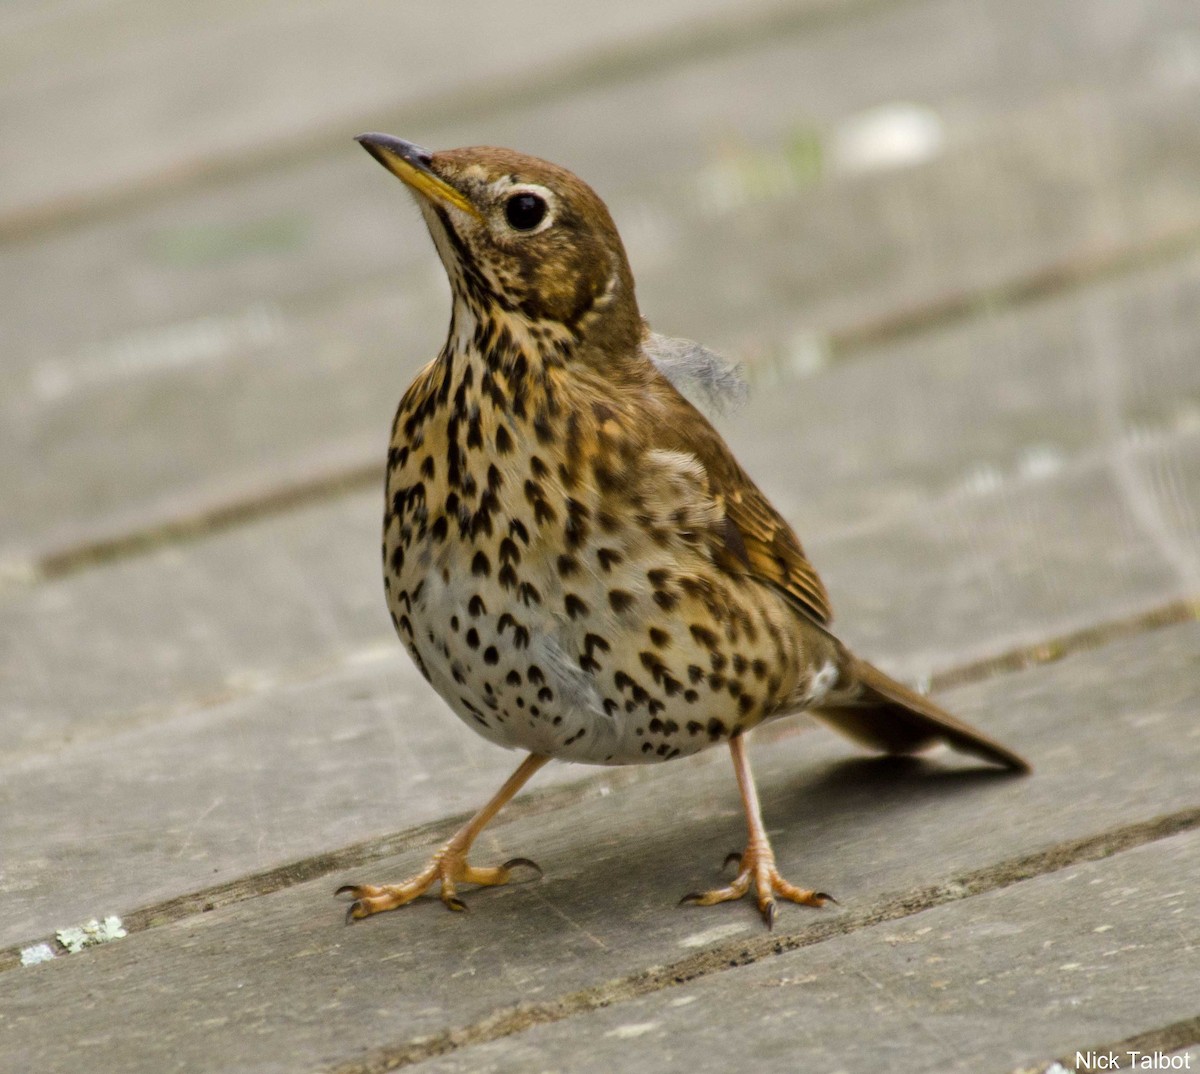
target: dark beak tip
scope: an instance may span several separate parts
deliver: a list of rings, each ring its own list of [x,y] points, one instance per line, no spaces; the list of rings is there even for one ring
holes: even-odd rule
[[[419,167],[428,168],[432,158],[432,152],[418,145],[380,132],[367,132],[356,136],[354,140],[375,157],[380,160],[380,153],[386,153],[404,160]]]

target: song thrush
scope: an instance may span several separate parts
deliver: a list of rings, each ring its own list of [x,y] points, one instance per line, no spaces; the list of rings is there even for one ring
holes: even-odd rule
[[[406,904],[440,880],[442,902],[459,910],[458,883],[502,884],[525,858],[476,869],[465,858],[478,832],[551,757],[604,766],[667,761],[722,743],[730,746],[750,834],[737,878],[725,887],[684,898],[703,905],[739,898],[753,885],[767,925],[773,923],[776,896],[818,907],[830,897],[791,885],[777,873],[744,746],[746,732],[766,720],[806,710],[870,749],[908,754],[940,742],[999,765],[1025,771],[1023,760],[849,652],[829,630],[831,611],[825,590],[792,531],[736,461],[718,433],[657,368],[654,359],[672,350],[685,366],[720,368],[699,346],[654,335],[641,318],[623,244],[603,201],[575,175],[550,163],[498,147],[435,152],[374,132],[357,140],[416,197],[450,281],[453,298],[448,337],[440,355],[420,372],[399,403],[388,453],[383,550],[385,594],[395,628],[421,673],[470,727],[494,742],[529,754],[493,799],[436,853],[424,871],[401,884],[350,886],[349,920]]]

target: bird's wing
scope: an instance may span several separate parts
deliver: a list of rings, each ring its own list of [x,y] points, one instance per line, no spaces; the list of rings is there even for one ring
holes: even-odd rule
[[[781,591],[807,616],[823,626],[831,621],[832,611],[825,587],[807,558],[794,532],[757,487],[742,473],[744,480],[716,493],[725,508],[726,526],[723,554],[718,555],[718,561],[723,568],[733,573],[742,573],[769,583]]]
[[[774,587],[786,596],[797,610],[823,627],[832,620],[832,611],[826,590],[793,531],[735,459],[719,433],[695,408],[677,395],[668,408],[679,418],[659,425],[654,440],[671,452],[693,456],[704,470],[704,493],[717,506],[720,523],[712,529],[709,544],[715,562],[728,573],[750,577]],[[674,395],[673,389],[660,381],[660,390]]]

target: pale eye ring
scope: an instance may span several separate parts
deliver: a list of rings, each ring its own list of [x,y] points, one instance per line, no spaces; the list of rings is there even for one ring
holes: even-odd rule
[[[548,207],[544,198],[529,191],[521,191],[510,196],[505,203],[504,209],[506,220],[513,229],[519,231],[531,231],[544,221]]]

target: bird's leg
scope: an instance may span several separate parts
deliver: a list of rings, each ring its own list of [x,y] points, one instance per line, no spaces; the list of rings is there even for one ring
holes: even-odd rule
[[[796,887],[781,877],[776,868],[774,855],[762,819],[758,796],[746,751],[744,735],[736,735],[729,743],[748,826],[748,843],[744,853],[730,855],[725,862],[738,861],[738,875],[727,887],[686,895],[681,902],[708,905],[742,898],[754,883],[759,910],[769,928],[773,927],[776,909],[775,896],[817,908],[835,900],[825,893]]]
[[[426,892],[437,879],[441,881],[440,898],[449,909],[463,911],[466,907],[456,892],[457,883],[499,885],[507,882],[512,869],[518,866],[529,866],[540,874],[541,869],[527,858],[514,858],[497,867],[476,868],[467,863],[466,856],[476,837],[499,811],[550,758],[546,755],[530,754],[490,800],[436,852],[423,870],[402,883],[393,885],[345,885],[334,894],[351,894],[354,899],[347,911],[347,922],[404,905]]]

